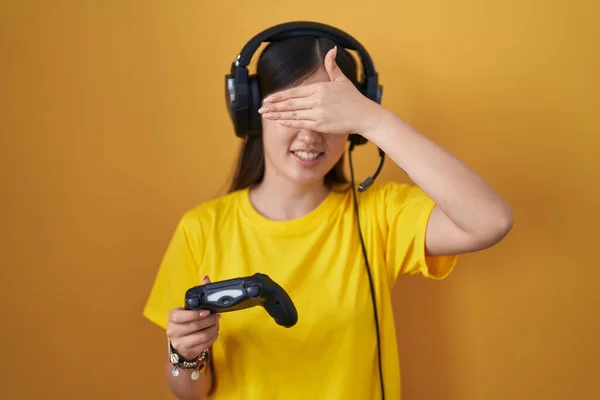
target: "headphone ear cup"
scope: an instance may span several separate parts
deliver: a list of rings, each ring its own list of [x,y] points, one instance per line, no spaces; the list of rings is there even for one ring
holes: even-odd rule
[[[236,103],[235,80],[231,74],[227,74],[225,77],[225,87],[224,85],[225,93],[225,100],[228,114],[232,122],[234,127],[234,131],[238,134],[238,127],[236,111],[235,107]]]
[[[249,94],[248,92],[249,101],[248,110],[249,114],[248,118],[249,122],[248,132],[248,136],[260,136],[262,132],[262,121],[261,116],[258,111],[262,103],[260,90],[258,81],[255,75],[250,75],[248,82]]]
[[[231,75],[226,75],[225,90],[226,102],[228,111],[234,127],[235,134],[240,138],[244,138],[250,133],[250,120],[249,109],[251,98],[249,91],[249,85],[236,82],[236,78]]]

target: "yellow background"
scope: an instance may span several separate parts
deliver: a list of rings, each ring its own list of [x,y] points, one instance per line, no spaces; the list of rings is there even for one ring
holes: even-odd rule
[[[600,399],[597,376],[600,365],[598,218],[600,171],[600,105],[598,1],[343,1],[137,1],[12,1],[1,5],[0,144],[2,184],[1,297],[0,397],[4,399],[168,399],[162,378],[164,333],[141,318],[141,310],[167,242],[183,210],[222,192],[239,146],[224,109],[223,77],[241,46],[256,32],[279,22],[304,19],[330,23],[353,34],[370,50],[384,86],[384,105],[460,157],[488,180],[514,206],[515,228],[504,242],[488,251],[463,257],[456,272],[444,283],[404,278],[395,295],[405,398],[459,400],[532,399]],[[378,158],[371,144],[355,153],[359,180],[372,173]],[[400,170],[388,161],[382,179],[406,179]]]

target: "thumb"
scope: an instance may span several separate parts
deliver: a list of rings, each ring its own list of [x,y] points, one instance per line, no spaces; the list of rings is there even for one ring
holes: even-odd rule
[[[346,80],[346,77],[340,69],[336,62],[337,50],[337,46],[333,46],[335,47],[329,51],[326,55],[324,63],[325,68],[328,74],[331,81],[336,81],[340,82]]]
[[[207,285],[205,284],[211,283],[210,279],[208,275],[205,275],[203,279],[202,280],[202,285]]]

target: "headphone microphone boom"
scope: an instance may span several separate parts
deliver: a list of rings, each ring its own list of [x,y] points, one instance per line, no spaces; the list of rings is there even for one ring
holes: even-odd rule
[[[257,112],[261,105],[261,95],[258,81],[255,75],[250,75],[247,68],[254,54],[262,43],[277,41],[295,37],[323,37],[331,40],[340,46],[358,52],[363,68],[363,76],[357,88],[364,96],[381,105],[383,87],[378,82],[378,76],[368,51],[353,37],[340,29],[321,23],[305,21],[283,23],[273,26],[257,34],[248,41],[237,56],[236,60],[231,65],[231,70],[225,77],[225,89],[227,109],[234,126],[235,133],[239,138],[256,137],[261,136],[262,128],[261,115]],[[379,322],[374,287],[369,263],[360,225],[357,197],[354,188],[354,173],[351,154],[355,146],[364,145],[369,141],[359,134],[350,134],[349,161],[351,176],[351,182],[355,213],[358,225],[358,230],[362,251],[368,274],[374,313],[377,341],[379,376],[382,399],[385,399],[385,394],[382,367],[381,342],[379,328]],[[383,168],[385,154],[382,149],[378,148],[380,159],[379,164],[374,174],[363,181],[358,187],[359,192],[363,192],[371,186]]]
[[[378,148],[380,159],[378,166],[374,174],[363,181],[358,187],[359,193],[364,191],[371,185],[372,185],[380,173],[383,167],[385,156],[385,154],[382,149]],[[350,163],[351,161],[351,154],[354,145],[351,143],[349,152],[350,156]]]

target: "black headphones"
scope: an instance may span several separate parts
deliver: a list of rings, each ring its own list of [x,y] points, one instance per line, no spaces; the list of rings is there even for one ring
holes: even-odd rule
[[[261,132],[261,117],[258,113],[261,103],[260,89],[255,75],[249,75],[247,67],[255,53],[262,43],[281,40],[294,37],[325,37],[350,50],[356,50],[363,64],[364,77],[361,81],[359,89],[366,97],[380,104],[382,95],[382,86],[378,84],[378,76],[373,63],[367,51],[358,41],[348,34],[332,26],[314,22],[299,21],[279,24],[260,32],[248,41],[232,64],[230,73],[225,77],[227,106],[237,136],[243,138],[251,136],[259,136]],[[361,145],[368,142],[365,138],[357,134],[351,134],[349,140],[355,145]]]
[[[295,37],[326,37],[344,48],[357,51],[363,65],[364,77],[360,82],[358,88],[361,93],[373,101],[381,105],[382,91],[382,86],[378,84],[378,76],[373,63],[367,51],[358,41],[348,34],[332,26],[314,22],[299,21],[279,24],[257,34],[244,46],[231,66],[231,71],[225,78],[226,99],[228,111],[233,123],[236,135],[241,138],[260,136],[262,131],[261,116],[258,112],[261,104],[261,95],[259,86],[255,75],[249,75],[247,67],[252,57],[263,42],[277,41]],[[352,164],[351,152],[356,145],[362,145],[368,142],[365,138],[358,134],[351,134],[349,138],[350,144],[349,158],[355,213],[357,219],[359,236],[364,260],[366,265],[370,285],[376,330],[380,381],[382,399],[385,399],[384,383],[382,369],[381,344],[375,293],[365,244],[360,225],[357,197],[354,191],[354,172]],[[371,185],[379,174],[383,166],[385,153],[379,148],[380,162],[374,175],[368,178],[359,185],[359,191],[363,191]]]

